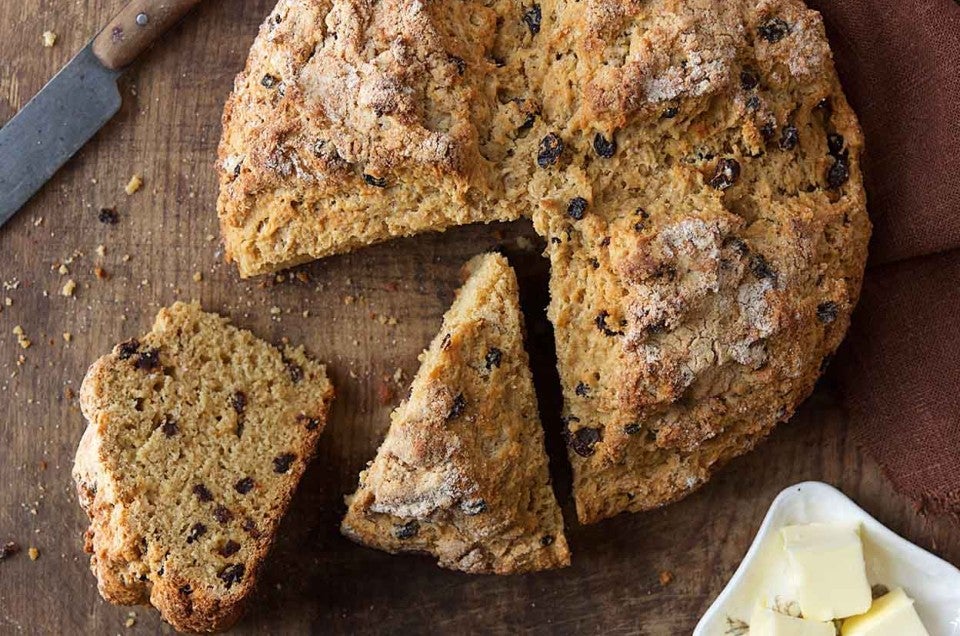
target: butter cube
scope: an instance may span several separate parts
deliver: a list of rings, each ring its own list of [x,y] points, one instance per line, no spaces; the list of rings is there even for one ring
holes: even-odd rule
[[[870,586],[867,580],[862,546],[857,527],[816,523],[806,525],[786,526],[781,531],[794,579],[798,588],[798,601],[803,617],[817,621],[826,621],[865,613],[870,607],[872,599]]]
[[[844,621],[841,630],[842,636],[929,636],[913,606],[914,601],[907,596],[902,589],[898,588],[875,600],[868,613],[852,617]]]
[[[755,608],[749,624],[749,636],[835,636],[836,632],[832,622],[827,623],[808,620],[779,613],[758,604]]]

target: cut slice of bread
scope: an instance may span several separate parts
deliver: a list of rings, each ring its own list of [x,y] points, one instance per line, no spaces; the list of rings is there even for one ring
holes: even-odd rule
[[[393,412],[389,431],[373,462],[361,473],[358,491],[348,499],[348,511],[341,527],[344,534],[355,541],[393,553],[406,552],[429,553],[438,559],[440,566],[467,572],[507,574],[567,566],[570,558],[564,533],[562,516],[552,490],[531,373],[523,343],[523,329],[516,276],[504,257],[489,253],[475,258],[465,266],[466,280],[429,349],[421,356],[422,366],[413,381],[409,397]]]
[[[203,632],[225,629],[239,618],[280,522],[325,425],[333,391],[323,366],[307,358],[301,348],[278,349],[193,304],[177,303],[160,312],[149,335],[121,343],[91,366],[81,387],[81,408],[89,423],[78,448],[74,471],[80,502],[91,520],[85,543],[102,597],[117,604],[153,604],[177,630]]]

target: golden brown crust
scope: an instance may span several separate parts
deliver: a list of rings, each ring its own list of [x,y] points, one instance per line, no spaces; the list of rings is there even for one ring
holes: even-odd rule
[[[369,6],[359,0],[283,1],[262,32],[226,109],[221,158],[220,215],[228,250],[246,276],[396,236],[473,221],[529,216],[547,243],[552,266],[550,315],[555,327],[579,517],[586,522],[674,501],[705,481],[717,467],[756,444],[810,392],[822,366],[843,337],[859,293],[870,229],[860,171],[863,136],[839,86],[820,16],[797,0],[553,0],[535,5],[506,0],[491,3],[401,0]],[[262,132],[291,125],[303,132],[294,168],[277,171],[267,159],[257,159],[234,175],[234,158],[286,152],[287,133]],[[449,123],[450,163],[414,152],[416,139],[437,122]],[[265,99],[254,76],[277,69],[291,89],[280,101]],[[322,157],[346,159],[343,173],[305,162],[304,143],[323,138]],[[408,76],[394,64],[409,46],[432,72]],[[388,176],[386,189],[361,185],[368,164],[374,177]],[[338,90],[317,92],[315,65]],[[445,67],[438,61],[451,52],[464,63]],[[309,205],[279,203],[292,197]]]
[[[391,552],[423,552],[437,557],[440,566],[472,573],[510,574],[565,566],[570,563],[561,514],[552,491],[535,396],[523,340],[516,276],[501,255],[479,255],[465,267],[469,277],[444,319],[443,327],[423,356],[423,364],[412,384],[410,396],[392,413],[391,426],[376,457],[361,475],[358,491],[348,499],[348,511],[341,527],[345,535],[361,543]]]
[[[179,631],[203,632],[225,630],[239,618],[285,511],[324,426],[333,392],[323,367],[306,358],[301,348],[280,351],[194,305],[178,303],[161,311],[150,335],[123,343],[92,365],[81,387],[81,408],[89,423],[78,448],[74,470],[80,502],[92,522],[84,540],[102,597],[117,604],[151,604]]]

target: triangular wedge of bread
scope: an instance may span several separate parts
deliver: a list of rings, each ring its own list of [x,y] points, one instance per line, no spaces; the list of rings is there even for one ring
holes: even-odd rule
[[[78,448],[74,470],[80,501],[91,520],[85,543],[103,598],[118,604],[153,604],[177,630],[203,632],[225,629],[239,618],[282,518],[325,425],[333,390],[323,366],[307,358],[301,348],[276,348],[193,304],[178,303],[161,310],[149,335],[119,344],[90,367],[81,387],[81,408],[89,423]]]
[[[348,511],[341,527],[344,534],[358,542],[393,553],[412,552],[433,554],[442,567],[474,573],[505,574],[568,566],[569,553],[563,530],[563,520],[551,486],[536,398],[524,343],[516,275],[503,256],[488,253],[474,258],[465,266],[466,281],[444,319],[442,328],[421,358],[422,365],[413,381],[409,397],[392,413],[390,429],[373,462],[361,473],[358,491],[348,499]]]

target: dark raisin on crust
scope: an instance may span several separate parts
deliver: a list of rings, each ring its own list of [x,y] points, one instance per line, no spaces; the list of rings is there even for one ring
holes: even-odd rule
[[[193,486],[192,491],[197,498],[200,502],[208,502],[213,501],[213,495],[207,488],[204,484],[197,484]]]
[[[602,158],[612,158],[615,154],[617,150],[617,144],[615,138],[613,137],[608,141],[605,136],[600,133],[596,133],[593,142],[593,147],[596,154]]]
[[[279,82],[279,78],[270,74],[265,74],[262,78],[260,83],[264,87],[268,89],[273,89]]]
[[[588,427],[582,427],[571,433],[567,428],[566,436],[568,445],[579,455],[583,457],[590,457],[595,451],[595,446],[601,439],[600,429]]]
[[[844,137],[837,133],[830,133],[827,137],[828,153],[832,156],[836,157],[842,154],[845,142]]]
[[[234,484],[234,488],[238,493],[243,494],[247,494],[254,488],[255,484],[253,478],[248,476],[243,478],[239,480]]]
[[[184,585],[183,585],[178,588],[178,592],[182,595],[188,595],[192,593],[192,588],[190,584],[186,584]]]
[[[243,414],[247,403],[247,398],[245,393],[241,391],[235,391],[232,395],[230,399],[231,406],[237,414]]]
[[[751,256],[749,266],[752,273],[759,279],[776,279],[776,272],[769,264],[767,260],[760,254],[755,254]]]
[[[186,541],[189,545],[193,543],[206,533],[207,529],[205,525],[201,523],[195,523],[190,529]]]
[[[543,547],[548,547],[555,542],[555,538],[551,535],[543,535],[540,540],[540,545]]]
[[[491,347],[485,355],[485,367],[488,371],[495,367],[499,368],[502,360],[502,354],[501,350],[495,347]]]
[[[260,531],[257,527],[255,521],[250,517],[246,517],[242,524],[242,529],[252,538],[257,539],[261,537],[262,535]]]
[[[117,354],[120,360],[126,360],[133,356],[138,351],[140,344],[138,340],[134,338],[122,343],[117,346]]]
[[[641,427],[640,423],[634,422],[628,424],[624,426],[624,432],[628,435],[635,435],[641,431]]]
[[[748,67],[741,70],[740,77],[740,85],[743,90],[754,90],[759,84],[759,77],[755,70]]]
[[[160,367],[159,352],[158,348],[148,348],[138,354],[135,363],[136,368],[146,371],[154,371]]]
[[[541,31],[542,14],[540,4],[534,4],[525,11],[523,18],[523,22],[526,24],[530,31],[531,35],[536,35]]]
[[[178,429],[176,421],[172,416],[166,415],[160,427],[163,434],[167,437],[172,437],[178,433]]]
[[[219,548],[218,552],[222,557],[227,557],[231,556],[235,554],[239,551],[241,547],[239,543],[231,539],[229,540]]]
[[[319,426],[321,422],[319,418],[311,417],[302,413],[298,414],[296,418],[298,422],[303,424],[308,431],[316,430]]]
[[[274,471],[275,473],[280,474],[286,473],[290,468],[292,462],[296,459],[296,455],[292,453],[284,453],[277,456],[273,459]]]
[[[612,337],[613,336],[622,336],[623,332],[610,329],[606,322],[607,318],[609,317],[609,313],[605,310],[600,312],[595,319],[595,323],[597,327],[604,335]]]
[[[456,419],[462,414],[466,406],[466,399],[462,393],[458,393],[454,399],[450,410],[446,418],[448,421]]]
[[[799,140],[798,131],[796,127],[792,125],[788,125],[783,128],[779,142],[779,147],[783,150],[793,150],[798,144]]]
[[[556,164],[564,149],[564,145],[562,139],[556,134],[551,132],[542,139],[539,145],[537,159],[537,163],[542,169]]]
[[[677,116],[679,112],[678,107],[670,106],[662,111],[661,118],[666,119],[671,119]]]
[[[760,37],[768,42],[773,43],[779,42],[790,33],[790,27],[785,21],[779,18],[772,18],[757,27],[757,32]]]
[[[461,503],[460,508],[465,515],[472,516],[480,514],[487,510],[487,505],[484,499],[475,499],[471,500],[468,500]]]
[[[100,223],[112,225],[118,223],[118,215],[115,209],[106,207],[100,209],[98,215],[98,219]]]
[[[304,374],[302,367],[294,362],[283,357],[283,361],[285,368],[293,383],[297,384],[302,381]]]
[[[584,397],[588,395],[590,389],[588,385],[581,381],[576,385],[575,390],[575,394],[579,396]]]
[[[224,524],[228,523],[232,520],[234,516],[232,512],[226,507],[219,503],[215,508],[213,512],[213,516],[220,524]]]
[[[740,164],[736,159],[730,158],[722,158],[718,161],[714,175],[709,182],[709,185],[715,189],[723,191],[735,184],[740,175]]]
[[[379,188],[383,188],[387,187],[387,181],[385,177],[376,177],[372,175],[364,173],[363,175],[363,179],[366,184],[370,186]]]
[[[586,199],[578,196],[571,199],[568,205],[567,212],[568,215],[575,220],[582,220],[585,215],[588,203]]]
[[[839,307],[837,303],[833,301],[826,301],[818,305],[816,309],[816,314],[821,323],[826,324],[830,324],[837,319],[839,312]]]
[[[834,163],[828,168],[827,175],[827,184],[830,189],[838,189],[846,183],[849,178],[849,169],[847,156],[845,152],[844,154],[834,157]]]
[[[233,584],[241,582],[245,573],[245,566],[242,564],[231,564],[222,569],[217,576],[224,582],[225,586],[229,589]]]
[[[416,519],[402,524],[396,524],[393,529],[393,533],[396,538],[402,540],[413,538],[419,533],[419,524]]]

